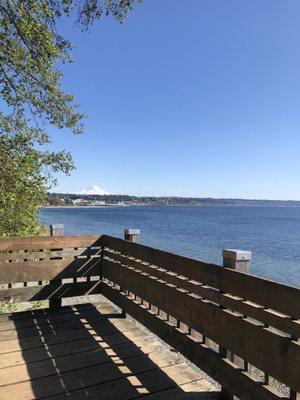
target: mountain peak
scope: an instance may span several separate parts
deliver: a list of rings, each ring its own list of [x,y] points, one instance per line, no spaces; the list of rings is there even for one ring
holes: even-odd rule
[[[91,185],[84,189],[77,192],[76,193],[76,194],[91,195],[107,195],[112,194],[108,192],[96,185]]]

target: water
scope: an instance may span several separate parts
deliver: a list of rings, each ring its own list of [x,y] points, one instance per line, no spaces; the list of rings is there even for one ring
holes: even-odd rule
[[[221,264],[222,260],[221,255],[222,248],[235,248],[252,251],[253,255],[250,266],[250,273],[294,286],[300,286],[300,207],[248,206],[135,206],[131,207],[91,208],[51,208],[40,210],[40,220],[46,224],[61,223],[65,225],[65,234],[107,234],[122,237],[124,228],[137,228],[141,230],[140,243],[201,260]]]

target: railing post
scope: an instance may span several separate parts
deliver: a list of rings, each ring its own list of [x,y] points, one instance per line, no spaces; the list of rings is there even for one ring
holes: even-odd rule
[[[252,252],[250,251],[246,251],[234,249],[224,249],[222,250],[223,262],[223,266],[227,268],[233,269],[240,272],[249,273],[249,263],[251,259]]]
[[[139,229],[124,229],[124,239],[130,241],[130,242],[139,243],[139,239],[140,231]]]
[[[52,224],[54,225],[50,225],[50,235],[53,236],[63,236],[64,234],[64,225],[62,224]],[[54,309],[60,308],[62,305],[62,300],[61,298],[55,299],[51,299],[50,297],[49,302],[49,308]]]
[[[139,229],[124,229],[124,240],[126,240],[135,243],[139,243],[139,239],[140,231]],[[126,318],[126,314],[124,310],[122,310],[122,317]],[[124,290],[122,289],[124,288],[120,287],[120,291]]]
[[[62,224],[52,224],[54,225],[50,225],[50,235],[53,236],[63,236],[64,234],[64,225]]]
[[[223,249],[222,252],[223,262],[223,266],[230,269],[245,273],[249,273],[249,264],[251,259],[252,253],[251,251],[247,251],[235,249]],[[225,356],[233,362],[239,367],[247,371],[247,363],[243,359],[221,347],[220,348],[220,353]],[[224,388],[222,386],[222,397],[227,400],[237,399],[237,397],[230,393]]]

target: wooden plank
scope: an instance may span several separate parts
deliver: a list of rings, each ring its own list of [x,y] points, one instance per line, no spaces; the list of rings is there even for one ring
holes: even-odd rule
[[[86,351],[98,349],[101,344],[107,340],[111,346],[131,343],[132,341],[139,346],[153,341],[153,337],[146,333],[144,329],[136,327],[132,329],[132,330],[103,335],[86,335],[86,337],[81,338],[77,336],[78,331],[72,331],[76,334],[68,337],[69,340],[61,343],[49,344],[48,343],[46,348],[44,343],[38,347],[27,349],[19,349],[19,351],[7,352],[2,354],[0,353],[0,368],[6,368],[38,361],[53,359],[63,356],[79,353]],[[0,349],[3,343],[3,349],[7,342],[0,342]],[[86,331],[87,334],[90,332]]]
[[[145,356],[144,354],[127,358],[121,365],[117,361],[121,359],[116,356],[113,362],[110,358],[106,363],[100,363],[76,370],[59,373],[58,367],[58,375],[53,375],[22,382],[11,385],[1,386],[0,395],[1,400],[6,400],[10,398],[26,400],[37,399],[60,394],[111,381],[126,376],[127,380],[131,376],[160,368],[164,368],[178,364],[178,357],[169,351],[153,352]],[[27,365],[30,369],[30,364]]]
[[[41,393],[48,395],[47,391],[49,386],[59,387],[62,393],[69,389],[68,396],[73,396],[74,392],[81,396],[85,397],[90,387],[94,390],[94,381],[87,377],[87,371],[93,371],[92,375],[98,375],[97,379],[101,376],[107,377],[107,382],[115,382],[116,374],[106,374],[106,371],[111,369],[110,364],[114,364],[121,379],[127,380],[136,395],[135,381],[145,383],[146,391],[150,393],[160,391],[178,385],[183,385],[201,378],[198,372],[193,371],[188,365],[180,363],[182,357],[175,353],[164,350],[160,342],[154,340],[152,336],[145,335],[144,330],[137,334],[135,329],[125,333],[120,333],[106,336],[102,336],[103,324],[97,324],[94,318],[91,318],[87,310],[82,310],[81,316],[94,332],[88,343],[86,338],[79,355],[80,342],[67,343],[55,348],[50,341],[57,338],[57,332],[53,330],[54,335],[48,336],[51,340],[47,340],[47,336],[43,335],[40,339],[43,345],[39,350],[43,352],[44,361],[38,363],[27,350],[24,355],[23,341],[28,339],[19,338],[23,351],[18,353],[23,355],[28,364],[21,365],[0,370],[1,398],[5,398],[16,391],[13,397],[25,399],[31,396],[35,398],[45,397]],[[98,390],[107,397],[107,393],[103,388],[103,383],[97,384]],[[146,352],[146,358],[142,361],[137,360],[136,355],[141,355]],[[151,371],[151,379],[145,376],[145,369]],[[129,321],[121,320],[122,324],[133,325]],[[142,370],[132,371],[138,364]],[[71,357],[67,350],[76,351]],[[75,391],[70,388],[70,383],[76,387]],[[119,381],[116,387],[115,383],[111,386],[120,388]],[[111,319],[111,323],[115,324],[115,319]],[[124,399],[123,390],[120,397]],[[143,376],[139,381],[138,374]],[[167,363],[167,368],[164,364],[164,359]],[[161,365],[161,371],[156,367]],[[105,371],[101,368],[105,364]],[[15,352],[10,354],[15,357]],[[31,394],[29,388],[32,388]]]
[[[25,250],[37,250],[47,248],[47,249],[70,248],[80,247],[101,246],[101,235],[79,235],[77,236],[52,236],[30,237],[25,237],[15,238],[11,237],[7,238],[0,238],[0,251]]]
[[[287,337],[282,337],[266,328],[257,325],[252,322],[221,308],[194,295],[189,295],[173,286],[130,269],[104,259],[103,264],[103,276],[130,291],[201,333],[264,371],[275,378],[296,390],[300,389],[299,373],[295,370],[294,365],[300,365],[300,344]]]
[[[221,393],[215,389],[212,384],[208,382],[204,379],[200,379],[192,382],[177,386],[177,387],[161,391],[157,393],[144,396],[143,399],[148,400],[170,400],[168,399],[177,400],[222,400]]]
[[[60,400],[64,399],[77,400],[81,400],[85,398],[104,400],[127,400],[136,399],[148,393],[157,396],[169,389],[176,388],[183,394],[184,386],[200,380],[204,382],[202,378],[185,363],[172,365],[153,370],[132,375],[125,376],[119,379],[110,381],[86,388],[73,391],[64,395],[54,396],[51,400]],[[204,385],[204,393],[198,393],[198,400],[209,399],[205,390],[206,385]]]
[[[103,324],[102,321],[97,322],[96,329],[96,333],[94,333],[81,324],[77,323],[65,324],[55,327],[55,334],[49,330],[43,333],[43,342],[39,335],[23,337],[22,340],[16,339],[17,335],[9,335],[5,340],[0,340],[0,355],[7,357],[15,352],[19,352],[34,351],[38,351],[45,348],[45,343],[46,341],[48,346],[52,346],[60,344],[65,344],[71,341],[77,341],[83,339],[90,339],[91,337],[95,337],[100,340],[99,335],[102,337],[111,336],[110,341],[114,343],[121,340],[119,337],[124,335],[130,339],[135,339],[138,334],[137,330],[137,326],[127,321],[124,324],[124,319],[122,319],[121,324],[119,323],[115,325],[115,321],[111,321],[111,325]]]
[[[19,330],[9,330],[0,332],[0,342],[5,342],[17,339],[23,343],[27,344],[27,338],[32,338],[36,337],[37,340],[33,341],[35,347],[43,345],[44,341],[44,337],[50,336],[49,342],[51,339],[51,334],[56,335],[60,332],[80,329],[89,331],[90,335],[94,335],[93,331],[97,331],[100,334],[108,334],[116,333],[120,330],[132,329],[133,325],[121,318],[113,318],[112,321],[95,316],[88,319],[93,325],[93,330],[87,324],[79,319],[69,320],[63,321],[50,325],[23,328]]]
[[[3,331],[15,329],[18,330],[29,327],[33,326],[34,327],[38,326],[39,328],[45,325],[52,325],[58,322],[74,320],[82,318],[80,313],[74,309],[69,312],[59,313],[46,313],[43,315],[33,315],[29,318],[24,319],[4,321],[0,323],[0,332]],[[106,311],[107,314],[103,315],[99,313],[99,312],[96,308],[84,309],[84,314],[85,316],[101,318],[106,318],[110,315],[107,313],[111,312],[113,316],[114,315],[118,316],[119,315],[114,307],[107,305],[107,307],[102,309],[102,311]]]
[[[105,284],[102,287],[103,295],[123,309],[130,315],[186,357],[192,362],[232,393],[244,400],[251,400],[255,399],[266,400],[275,400],[285,397],[275,394],[270,388],[251,378],[249,374],[241,370],[202,343],[194,341],[191,336],[184,334],[170,323],[148,309],[122,294],[117,289]]]
[[[93,294],[100,294],[100,281],[83,282],[75,283],[62,283],[59,281],[54,281],[48,285],[41,286],[14,288],[0,290],[0,302],[3,301],[19,302],[34,301],[42,300],[59,299],[68,297],[81,296]]]
[[[35,309],[24,311],[16,311],[18,312],[0,314],[0,323],[10,321],[16,321],[16,322],[27,319],[37,318],[62,314],[66,313],[67,314],[72,313],[76,314],[81,313],[85,311],[97,310],[101,314],[107,315],[107,309],[114,305],[110,304],[102,295],[97,302],[89,303],[82,303],[71,305],[64,305],[59,309],[55,310],[47,308]],[[115,305],[116,314],[120,312]]]
[[[101,307],[107,306],[108,302],[103,300],[101,297],[101,301],[91,304],[92,303],[87,303],[72,305],[66,305],[57,310],[52,310],[47,308],[23,311],[19,311],[11,313],[0,314],[0,323],[10,321],[19,321],[19,320],[36,318],[48,315],[56,315],[64,313],[71,313],[78,312],[78,310],[95,309],[95,308],[101,310],[100,312],[102,313]]]
[[[46,324],[41,326],[35,325],[37,326],[31,325],[33,326],[24,327],[20,329],[16,329],[6,330],[0,332],[0,341],[4,341],[13,340],[17,338],[21,339],[37,336],[42,343],[42,336],[52,334],[50,333],[59,332],[70,329],[86,329],[80,318],[71,318],[51,324]],[[105,322],[100,317],[93,317],[100,321],[105,325]]]
[[[103,257],[111,259],[121,263],[123,265],[129,266],[175,285],[192,293],[194,293],[206,299],[221,305],[226,308],[234,310],[242,314],[257,320],[269,326],[272,326],[295,337],[300,337],[300,321],[294,320],[291,317],[274,312],[274,311],[250,302],[246,301],[239,297],[229,295],[195,281],[189,280],[188,278],[155,266],[125,256],[114,252],[105,250],[103,254]]]
[[[102,239],[103,246],[110,248],[122,253],[144,261],[154,265],[160,266],[166,269],[216,288],[224,292],[233,294],[281,312],[300,320],[300,289],[293,287],[284,285],[271,281],[219,266],[192,259],[123,240],[109,236],[103,234]]]
[[[112,361],[109,354],[113,352],[120,358],[125,359],[136,356],[141,355],[145,353],[150,354],[154,352],[165,352],[164,346],[156,340],[147,338],[148,340],[141,341],[138,346],[134,343],[129,341],[116,345],[110,346],[109,342],[101,341],[96,341],[92,338],[94,346],[86,349],[83,347],[81,351],[70,354],[62,355],[58,357],[51,354],[51,350],[48,350],[48,357],[43,360],[31,362],[29,367],[27,364],[14,366],[0,370],[0,391],[2,386],[14,384],[28,380],[37,379],[51,375],[55,375],[59,370],[59,374],[83,368],[87,368],[91,366],[104,364]]]
[[[101,255],[101,249],[93,249],[82,247],[75,249],[71,248],[67,248],[59,250],[52,250],[48,249],[42,250],[34,250],[24,251],[0,252],[0,262],[9,261],[22,261],[26,260],[28,261],[44,259],[59,258],[64,258],[85,257]]]
[[[0,264],[0,285],[11,283],[28,282],[48,280],[72,278],[79,277],[100,275],[100,268],[101,258],[79,258],[71,260],[66,259],[60,260],[51,260],[37,261],[18,263],[4,263]]]

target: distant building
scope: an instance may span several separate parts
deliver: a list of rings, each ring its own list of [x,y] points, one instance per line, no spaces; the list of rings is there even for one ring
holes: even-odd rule
[[[93,201],[89,201],[88,204],[92,206],[101,206],[106,204],[106,203],[105,201],[91,200]]]
[[[76,199],[72,200],[72,204],[75,205],[84,205],[86,202],[86,200],[79,198],[80,199]]]

